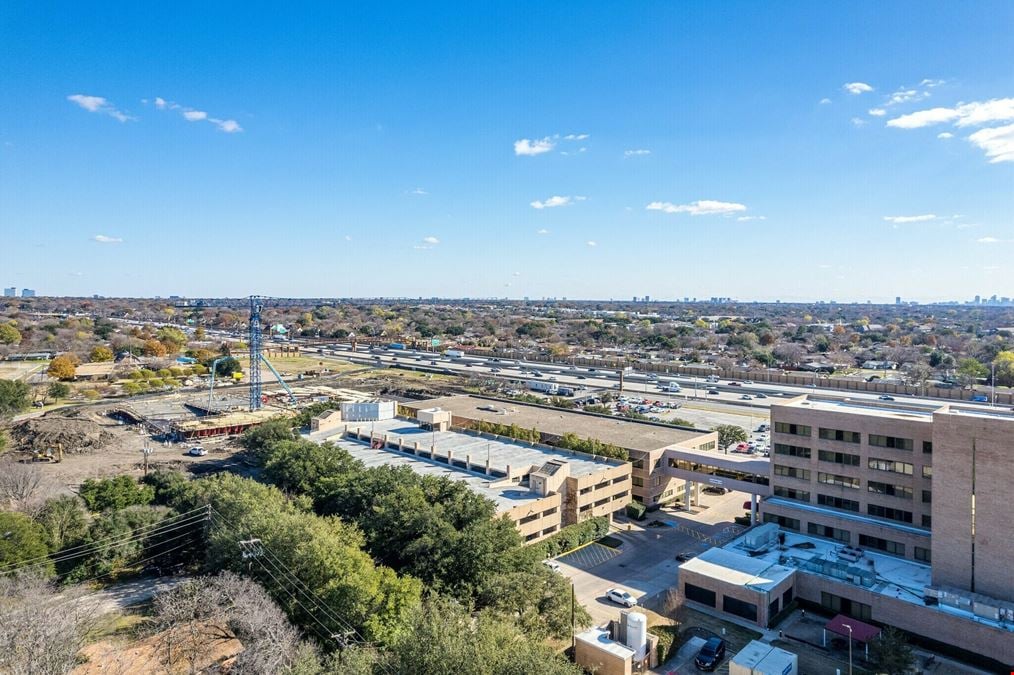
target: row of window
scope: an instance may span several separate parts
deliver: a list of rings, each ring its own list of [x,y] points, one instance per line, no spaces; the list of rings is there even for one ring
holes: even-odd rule
[[[868,481],[867,484],[869,493],[881,494],[911,500],[913,497],[913,491],[910,486],[896,485],[874,481]]]
[[[774,495],[780,497],[810,503],[810,492],[781,486],[774,486],[773,491]]]
[[[905,553],[905,544],[860,533],[858,538],[860,547],[862,547],[904,557]],[[811,522],[807,524],[807,534],[815,536],[830,539],[846,544],[851,544],[851,533],[847,530]],[[775,523],[783,528],[795,531],[800,531],[800,522],[796,519],[765,513],[762,520],[767,523]],[[913,550],[914,559],[927,563],[931,562],[931,549],[916,546]]]
[[[811,449],[807,447],[796,446],[778,443],[774,443],[774,450],[775,454],[791,456],[808,459],[811,457]]]
[[[852,489],[860,489],[860,479],[842,475],[818,472],[818,482],[824,484],[835,485]]]
[[[773,471],[775,475],[809,481],[810,479],[810,471],[806,469],[776,464],[773,467]]]
[[[823,450],[819,450],[817,458],[821,461],[834,463],[849,466],[859,466],[860,462],[860,456],[846,453]]]
[[[876,434],[868,434],[868,444],[872,446],[912,451],[914,444],[913,439]],[[861,432],[820,427],[818,431],[818,437],[823,440],[827,440],[857,444],[861,443]],[[774,422],[774,432],[792,435],[810,437],[812,433],[812,427],[805,425],[782,422]],[[932,454],[932,442],[923,440],[922,447],[923,453]]]
[[[834,429],[819,428],[818,437],[824,440],[829,440],[853,443],[857,444],[861,442],[861,434],[857,432]]]
[[[913,512],[890,507],[886,507],[874,504],[868,504],[867,509],[867,513],[872,516],[883,518],[900,522],[909,523],[913,523]]]
[[[861,509],[858,501],[851,500],[835,496],[822,494],[818,494],[818,504],[824,506],[857,512]]]
[[[708,465],[681,459],[677,459],[669,458],[669,467],[687,471],[712,475],[740,481],[765,485],[769,485],[769,478],[765,475],[761,475]]]

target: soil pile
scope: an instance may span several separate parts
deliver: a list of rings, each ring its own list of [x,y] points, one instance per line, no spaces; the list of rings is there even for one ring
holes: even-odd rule
[[[116,436],[94,421],[82,418],[71,418],[58,416],[30,419],[15,426],[11,430],[14,449],[29,452],[43,452],[51,448],[55,450],[58,444],[62,444],[64,452],[68,454],[81,454],[94,452],[102,449],[116,440]]]

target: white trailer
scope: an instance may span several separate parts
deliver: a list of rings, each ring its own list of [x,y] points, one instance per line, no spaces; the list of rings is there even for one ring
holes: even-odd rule
[[[533,380],[527,381],[527,387],[531,390],[545,393],[553,395],[557,394],[559,391],[559,384],[552,382]]]
[[[465,353],[461,350],[451,349],[447,349],[444,353],[445,356],[451,358],[455,358],[455,359],[464,357]]]

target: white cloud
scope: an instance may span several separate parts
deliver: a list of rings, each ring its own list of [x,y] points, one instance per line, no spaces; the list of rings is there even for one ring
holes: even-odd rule
[[[985,236],[987,237],[982,237],[976,240],[977,243],[984,244],[991,244],[1000,243],[1004,241],[998,238],[991,236]]]
[[[67,100],[71,101],[83,109],[89,112],[108,115],[121,122],[132,121],[137,119],[120,111],[107,100],[103,97],[81,94],[67,95]]]
[[[831,103],[832,102],[830,98],[822,98],[819,102],[819,104],[823,105],[827,105]]]
[[[590,247],[595,247],[599,244],[594,240],[590,240],[586,242],[586,245]]]
[[[843,89],[853,95],[859,95],[863,93],[873,92],[873,87],[863,82],[851,82],[843,85]]]
[[[979,102],[964,103],[952,108],[940,107],[915,112],[892,119],[887,122],[887,126],[905,129],[920,128],[940,123],[953,122],[959,127],[982,125],[997,122],[1014,120],[1014,98],[1005,98]]]
[[[345,241],[350,242],[352,241],[352,236],[350,235],[345,235],[344,237]]]
[[[740,222],[759,221],[763,221],[767,220],[766,216],[739,216],[736,220]]]
[[[631,149],[623,151],[625,157],[639,156],[643,156],[650,155],[651,151],[647,149]]]
[[[990,163],[1009,162],[1014,161],[1014,124],[1004,126],[982,129],[970,135],[967,139],[984,151]]]
[[[928,92],[911,89],[899,89],[891,94],[885,104],[887,106],[892,106],[917,101],[923,100],[929,96]]]
[[[866,125],[867,121],[859,117],[852,117],[850,121],[854,126],[859,127]]]
[[[942,85],[947,81],[942,79],[924,79],[920,82],[920,86],[924,86],[928,88],[934,88],[938,86]]]
[[[521,273],[519,272],[513,272],[513,276],[516,277],[522,276],[521,275]]]
[[[412,195],[424,196],[430,194],[425,189],[420,187],[416,187],[408,193]]]
[[[546,235],[550,234],[550,230],[546,229],[542,228],[544,229],[540,229],[535,233],[538,235]]]
[[[742,204],[710,200],[700,200],[685,204],[677,205],[670,202],[652,202],[646,206],[646,210],[655,210],[667,213],[688,213],[693,216],[706,215],[727,215],[748,210],[746,206]]]
[[[235,120],[231,119],[223,119],[211,116],[205,111],[194,109],[165,99],[161,97],[154,97],[154,104],[156,108],[162,110],[179,111],[183,118],[190,122],[207,122],[215,126],[218,130],[228,134],[242,132],[243,130],[239,123]]]
[[[563,137],[564,140],[573,141],[586,140],[591,136],[585,132],[581,134],[569,134]]]
[[[937,219],[936,214],[921,214],[923,215],[905,216],[884,216],[883,220],[896,224],[901,224],[923,222],[931,221]]]
[[[432,245],[436,245],[440,243],[440,241],[437,237],[433,236],[427,236],[422,239],[424,244]]]
[[[94,236],[93,235],[92,240],[99,243],[108,244],[122,243],[123,239],[119,237],[114,237],[101,234],[98,234]]]
[[[886,115],[886,110],[882,108],[873,108],[868,111],[868,114],[872,116],[879,117]]]
[[[560,196],[554,195],[545,200],[541,201],[537,200],[530,203],[533,208],[538,209],[552,208],[557,207],[570,205],[575,202],[587,200],[585,196]]]
[[[939,139],[949,139],[953,138],[953,134],[949,132],[942,132],[937,135],[938,140]]]
[[[550,152],[554,149],[555,143],[549,136],[540,140],[521,139],[514,142],[514,151],[517,156],[534,156]]]

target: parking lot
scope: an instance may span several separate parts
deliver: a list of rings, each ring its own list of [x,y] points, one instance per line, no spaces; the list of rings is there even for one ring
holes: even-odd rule
[[[573,581],[577,600],[587,608],[596,626],[618,618],[623,607],[606,599],[607,590],[618,587],[628,591],[640,605],[657,612],[661,607],[665,592],[676,584],[679,563],[675,556],[680,553],[698,553],[713,545],[720,539],[731,538],[739,528],[733,524],[733,517],[743,514],[743,502],[750,497],[742,493],[731,493],[724,495],[702,495],[702,508],[693,514],[666,509],[651,513],[642,521],[634,523],[625,520],[618,522],[614,537],[623,542],[619,548],[612,549],[597,543],[558,558],[561,573]],[[662,526],[648,526],[653,521],[658,521]]]

